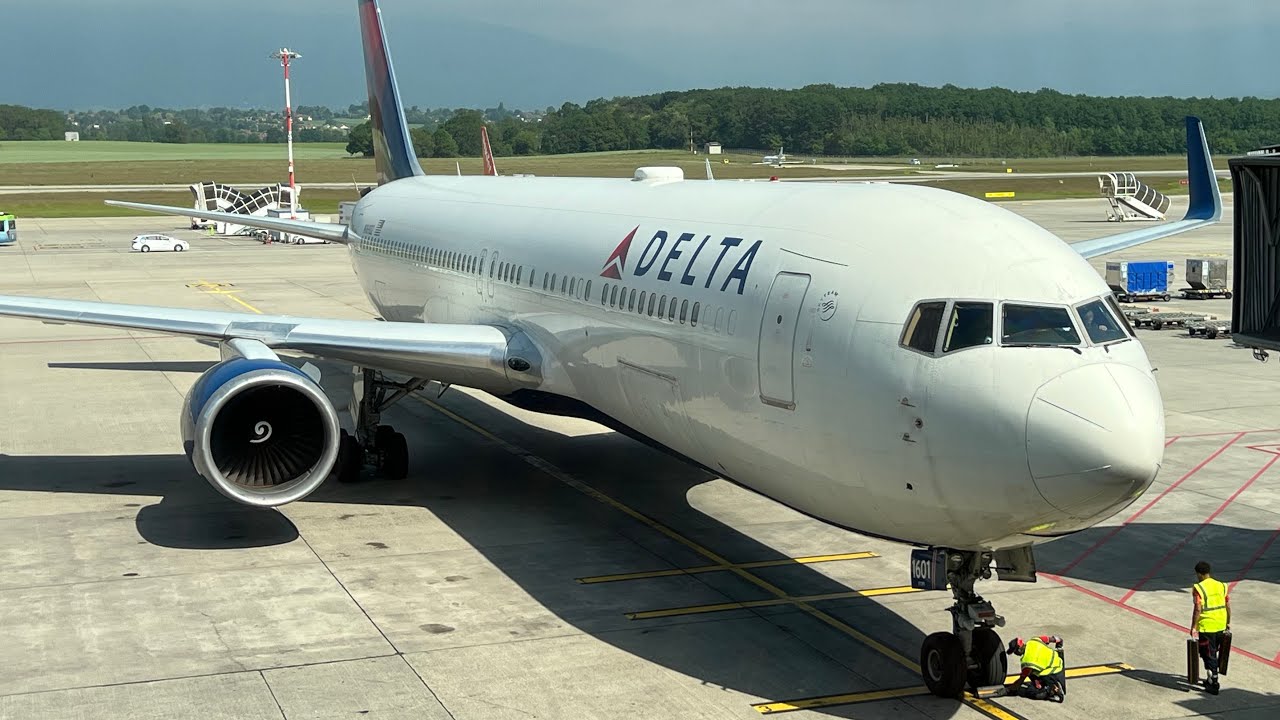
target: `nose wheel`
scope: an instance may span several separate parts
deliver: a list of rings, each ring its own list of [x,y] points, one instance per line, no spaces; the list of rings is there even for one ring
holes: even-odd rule
[[[926,637],[921,649],[920,664],[922,677],[929,691],[938,697],[959,698],[966,687],[975,691],[982,686],[1003,685],[1007,672],[1007,659],[1003,642],[994,628],[1005,625],[1004,618],[996,614],[992,605],[972,591],[977,579],[990,577],[991,553],[948,550],[946,560],[946,575],[955,603],[949,608],[953,621],[952,632],[936,632]]]
[[[380,424],[381,413],[404,397],[426,385],[428,380],[415,378],[403,383],[389,381],[380,372],[365,368],[356,368],[356,379],[352,402],[357,429],[353,435],[342,430],[337,480],[346,483],[356,482],[362,479],[364,467],[371,466],[385,479],[398,480],[408,476],[409,457],[406,437],[391,426]]]

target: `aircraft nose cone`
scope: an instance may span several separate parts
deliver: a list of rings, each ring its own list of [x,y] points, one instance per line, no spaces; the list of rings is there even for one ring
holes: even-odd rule
[[[1030,472],[1040,493],[1050,505],[1077,518],[1107,517],[1134,500],[1150,486],[1162,462],[1164,446],[1164,412],[1158,388],[1152,377],[1135,368],[1120,364],[1096,364],[1073,369],[1043,385],[1032,401],[1027,418],[1026,443]]]

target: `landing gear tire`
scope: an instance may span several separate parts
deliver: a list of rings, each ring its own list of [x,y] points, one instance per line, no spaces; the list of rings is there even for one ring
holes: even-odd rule
[[[364,451],[359,442],[355,437],[348,434],[343,430],[341,436],[339,455],[339,462],[337,478],[340,483],[351,483],[358,482],[361,478],[361,473],[364,463]]]
[[[397,434],[393,427],[388,425],[379,425],[374,434],[374,442],[376,447],[385,447],[393,435]]]
[[[955,634],[948,632],[937,632],[927,636],[922,645],[920,665],[924,681],[930,692],[939,697],[950,698],[959,698],[965,686],[967,671],[964,651],[961,641]]]
[[[403,434],[393,431],[386,436],[386,441],[378,444],[383,455],[380,469],[383,476],[392,480],[399,480],[408,476],[408,451],[406,438]]]
[[[1007,674],[1007,657],[1004,645],[999,635],[993,630],[985,628],[978,628],[973,631],[971,657],[978,665],[968,671],[969,688],[976,692],[977,688],[1004,684]]]

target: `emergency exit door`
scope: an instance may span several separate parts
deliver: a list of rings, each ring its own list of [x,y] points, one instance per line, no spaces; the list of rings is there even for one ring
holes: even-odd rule
[[[758,365],[761,400],[765,403],[788,409],[795,408],[793,381],[795,353],[794,349],[798,323],[804,300],[810,281],[810,275],[784,272],[777,275],[767,298],[760,335]]]

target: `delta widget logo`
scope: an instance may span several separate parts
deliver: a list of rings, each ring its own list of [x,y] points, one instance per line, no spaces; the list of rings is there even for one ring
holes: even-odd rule
[[[602,277],[618,280],[621,280],[621,273],[625,271],[625,264],[631,243],[638,229],[638,224],[614,250],[607,260],[601,273]]]

